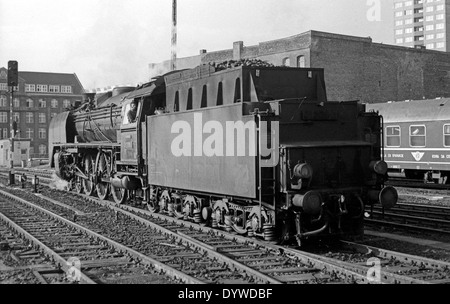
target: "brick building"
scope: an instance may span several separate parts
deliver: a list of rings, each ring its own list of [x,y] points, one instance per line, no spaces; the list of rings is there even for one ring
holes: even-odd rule
[[[17,130],[16,137],[21,138],[27,138],[31,139],[30,152],[30,157],[47,157],[48,153],[48,129],[51,119],[57,114],[83,100],[83,95],[84,91],[83,87],[75,74],[52,73],[36,72],[23,72],[19,71],[19,86],[14,90],[13,103],[13,121],[17,121]],[[7,82],[7,69],[0,66],[0,139],[5,139],[10,138],[10,100],[11,96]]]
[[[235,42],[232,49],[212,52],[201,50],[199,55],[190,57],[177,59],[177,68],[192,68],[200,64],[230,60],[249,59],[254,58],[264,60],[276,65],[283,65],[295,67],[303,67],[324,68],[328,96],[329,100],[359,100],[370,103],[418,99],[433,99],[439,97],[450,97],[450,53],[375,43],[370,38],[358,37],[314,31],[310,31],[295,36],[271,41],[263,42],[253,46],[244,46],[243,42]],[[150,77],[167,72],[170,65],[170,60],[161,63],[149,65]]]

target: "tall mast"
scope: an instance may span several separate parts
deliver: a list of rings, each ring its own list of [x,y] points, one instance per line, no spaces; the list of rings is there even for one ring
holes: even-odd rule
[[[176,69],[176,64],[177,56],[176,52],[177,44],[177,0],[173,0],[172,9],[172,31],[171,52],[171,71],[177,70]]]

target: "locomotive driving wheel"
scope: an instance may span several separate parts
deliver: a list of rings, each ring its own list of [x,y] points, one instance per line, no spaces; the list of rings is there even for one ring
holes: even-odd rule
[[[88,179],[83,179],[83,185],[84,193],[89,196],[92,196],[94,192],[95,188],[94,187],[94,183],[92,178],[94,174],[94,162],[92,156],[88,154],[84,158],[84,162],[83,160],[84,166],[84,172]]]
[[[111,185],[107,182],[101,180],[104,178],[108,178],[110,177],[111,167],[110,169],[109,159],[106,153],[102,152],[97,155],[95,173],[96,173],[98,178],[98,182],[96,184],[96,188],[98,197],[103,200],[106,200],[109,194],[110,189],[109,185]]]

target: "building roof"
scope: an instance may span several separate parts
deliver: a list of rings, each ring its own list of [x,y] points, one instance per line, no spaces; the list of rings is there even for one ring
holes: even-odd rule
[[[28,84],[58,85],[68,85],[72,86],[74,94],[84,94],[84,89],[76,74],[62,73],[43,72],[39,72],[19,71],[19,81],[22,82],[22,81]],[[0,70],[4,69],[7,70],[7,69],[1,66]]]
[[[385,123],[417,122],[444,120],[450,120],[450,98],[440,98],[442,99],[420,100],[398,102],[380,103],[367,105],[368,110],[378,111],[383,117]]]

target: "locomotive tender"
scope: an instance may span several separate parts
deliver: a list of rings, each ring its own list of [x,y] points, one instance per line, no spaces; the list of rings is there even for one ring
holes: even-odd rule
[[[368,105],[368,109],[372,111],[378,112],[384,117],[385,151],[384,158],[388,164],[388,168],[393,171],[403,171],[406,177],[412,179],[423,179],[427,182],[433,181],[437,183],[450,183],[450,99],[446,98],[441,99],[382,103]]]
[[[153,212],[159,212],[250,236],[261,236],[270,241],[302,240],[313,236],[336,235],[347,237],[361,235],[363,231],[364,208],[366,204],[381,203],[386,209],[398,202],[395,188],[384,186],[387,166],[382,157],[382,120],[378,114],[366,112],[364,105],[356,101],[342,102],[327,101],[323,69],[302,68],[241,66],[219,71],[209,65],[202,65],[194,69],[171,72],[137,88],[117,88],[109,95],[98,98],[96,108],[82,108],[57,115],[50,123],[50,162],[60,178],[67,180],[77,192],[106,199],[111,195],[116,203],[122,204],[131,199],[141,201]],[[136,123],[129,121],[126,114],[132,102],[138,102]]]

